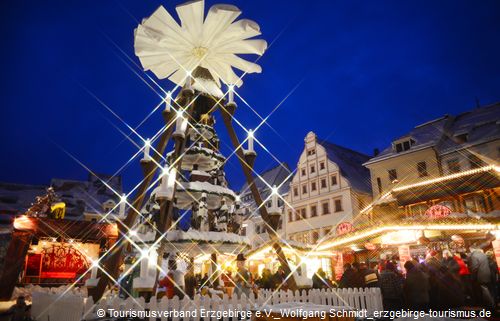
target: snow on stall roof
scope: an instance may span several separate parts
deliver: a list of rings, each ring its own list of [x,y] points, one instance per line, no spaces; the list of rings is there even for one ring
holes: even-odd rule
[[[122,191],[121,176],[112,177],[108,175],[98,174],[97,176],[90,175],[86,181],[53,178],[49,185],[32,185],[28,184],[0,183],[0,213],[5,215],[1,215],[0,224],[11,224],[13,216],[23,214],[35,201],[36,196],[41,196],[46,194],[46,188],[52,186],[61,200],[66,203],[66,218],[71,219],[82,219],[84,212],[102,213],[102,204],[108,200],[119,201],[119,197],[107,187],[101,180],[105,181],[109,185],[120,195]]]
[[[371,186],[369,170],[362,164],[369,160],[369,156],[342,146],[326,141],[318,139],[319,144],[325,148],[328,158],[338,166],[343,177],[345,177],[350,183],[353,189],[359,192],[371,194]]]

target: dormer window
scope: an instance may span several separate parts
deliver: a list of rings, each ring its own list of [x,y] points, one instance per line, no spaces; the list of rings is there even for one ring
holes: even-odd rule
[[[403,152],[408,150],[415,144],[415,140],[414,140],[410,138],[409,139],[405,139],[396,141],[393,143],[393,149],[398,153]]]
[[[315,155],[315,149],[311,149],[307,151],[307,155],[310,156]]]

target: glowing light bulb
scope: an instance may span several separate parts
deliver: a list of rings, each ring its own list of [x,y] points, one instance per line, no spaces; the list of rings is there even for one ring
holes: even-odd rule
[[[165,112],[170,112],[171,108],[171,100],[172,98],[170,90],[169,92],[167,92],[165,99]]]
[[[143,160],[148,160],[148,162],[151,158],[150,155],[150,151],[151,143],[149,137],[144,143],[144,153]]]
[[[248,151],[250,152],[254,152],[254,132],[252,130],[248,130]]]
[[[234,85],[228,85],[228,103],[230,104],[234,103]]]

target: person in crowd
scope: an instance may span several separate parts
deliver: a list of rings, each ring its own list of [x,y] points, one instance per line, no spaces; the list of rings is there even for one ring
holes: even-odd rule
[[[355,272],[354,274],[355,280],[355,282],[354,282],[357,288],[363,288],[365,287],[364,278],[361,271],[360,270],[360,263],[356,262],[352,263],[352,265]]]
[[[313,288],[319,289],[320,288],[329,288],[330,286],[329,281],[325,273],[322,268],[319,268],[317,272],[313,275],[312,280],[313,284]]]
[[[274,289],[287,290],[286,275],[284,270],[283,267],[280,266],[276,272],[273,276],[273,287]]]
[[[267,289],[273,289],[274,287],[273,275],[272,274],[270,269],[266,268],[264,268],[262,272],[262,274],[258,284],[260,288]]]
[[[490,292],[492,293],[495,303],[499,302],[498,301],[498,287],[499,275],[498,266],[496,262],[496,259],[492,250],[490,250],[486,252],[486,256],[487,256],[490,269],[491,282],[490,285]]]
[[[209,278],[207,273],[206,272],[202,278],[200,278],[200,282],[199,283],[200,288],[208,285],[208,280]]]
[[[359,278],[357,274],[357,272],[352,266],[350,263],[346,263],[345,265],[344,263],[344,272],[339,282],[339,287],[342,288],[358,288],[362,286],[359,282]]]
[[[30,315],[30,306],[26,304],[24,296],[20,296],[16,299],[16,303],[9,308],[9,309],[4,312],[0,314],[0,319],[3,320],[2,316],[11,316],[9,317],[11,318],[6,320],[15,321],[27,321],[31,320]]]
[[[191,260],[187,269],[187,271],[184,277],[185,290],[186,294],[187,295],[191,298],[193,298],[194,297],[197,285],[197,280],[195,275],[194,274],[194,264],[193,260]]]
[[[418,263],[414,261],[407,261],[404,265],[406,272],[406,278],[403,285],[403,291],[406,303],[406,307],[413,310],[418,311],[427,311],[429,308],[429,279],[428,275],[423,272],[419,267]]]
[[[488,259],[483,250],[477,247],[471,247],[471,253],[468,260],[469,262],[469,269],[471,273],[471,277],[473,285],[474,296],[476,300],[476,303],[480,303],[487,307],[492,308],[494,305],[494,301],[491,291],[490,293],[491,283],[491,272],[489,264]]]
[[[177,268],[177,264],[175,258],[172,258],[169,262],[169,269],[172,273],[174,285],[174,292],[181,300],[184,296],[185,290],[185,282],[184,273]]]
[[[450,272],[447,266],[443,264],[441,267],[438,275],[439,279],[439,283],[438,287],[439,293],[439,307],[444,310],[453,308],[457,308],[464,305],[465,299],[464,289],[458,277]]]
[[[237,255],[236,264],[237,262],[237,270],[235,278],[235,286],[236,284],[235,292],[239,298],[244,293],[248,299],[249,298],[253,285],[251,273],[250,273],[245,266],[246,259],[242,253]]]
[[[168,271],[166,275],[158,283],[159,287],[164,289],[164,291],[160,292],[157,295],[158,300],[164,296],[165,296],[169,299],[173,298],[175,294],[175,290],[174,279],[173,271]]]
[[[400,276],[395,272],[397,270],[393,263],[389,261],[388,262],[382,261],[380,264],[380,268],[379,283],[382,294],[383,301],[383,305],[385,310],[398,310],[402,308],[403,304],[402,297],[403,297],[402,288],[402,280]]]
[[[378,276],[376,270],[369,268],[367,264],[365,262],[361,262],[359,266],[359,271],[362,278],[363,283],[363,287],[379,287]]]
[[[429,250],[426,256],[423,267],[425,271],[429,277],[430,295],[430,307],[434,309],[441,309],[440,299],[440,290],[441,286],[440,281],[441,266],[442,266],[441,262],[438,258],[438,252],[434,250]]]
[[[459,273],[460,267],[459,265],[452,254],[449,250],[443,250],[442,255],[443,259],[442,260],[442,264],[447,267],[448,271],[454,276],[458,279],[459,279]]]
[[[470,276],[470,272],[468,267],[464,259],[466,259],[466,254],[464,253],[455,253],[454,258],[457,263],[459,267],[459,272],[458,270],[459,278],[460,280],[464,289],[466,304],[472,304],[472,296],[473,296],[471,283]]]

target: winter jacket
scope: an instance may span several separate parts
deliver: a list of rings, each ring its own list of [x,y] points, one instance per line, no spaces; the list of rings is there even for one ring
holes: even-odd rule
[[[459,266],[459,270],[458,272],[460,276],[469,275],[470,273],[470,272],[466,264],[460,257],[456,256],[454,256],[454,260],[456,261]]]
[[[418,269],[415,267],[407,271],[406,278],[404,282],[403,289],[407,305],[411,307],[424,305],[429,303],[429,292],[430,288],[428,275]]]
[[[340,288],[358,288],[363,286],[360,282],[359,278],[359,274],[353,269],[351,268],[346,270],[345,270],[340,280],[339,285]]]
[[[443,259],[443,265],[446,266],[449,272],[454,275],[458,275],[459,273],[460,267],[456,261],[453,257],[451,257]]]
[[[379,284],[381,289],[382,295],[384,299],[401,299],[402,295],[402,279],[397,274],[392,271],[388,270],[383,270],[379,276]]]
[[[489,284],[491,281],[491,275],[490,268],[487,256],[480,250],[475,250],[470,254],[469,261],[469,266],[473,279],[477,281],[480,284]]]

